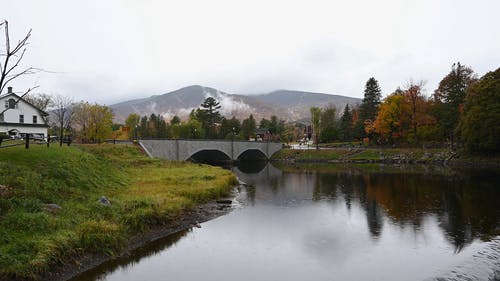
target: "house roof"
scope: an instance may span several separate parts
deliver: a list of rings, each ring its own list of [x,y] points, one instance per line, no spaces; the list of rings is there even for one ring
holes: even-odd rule
[[[269,131],[269,129],[265,128],[257,128],[255,131],[256,134],[267,134]]]
[[[0,99],[3,99],[10,96],[15,96],[13,97],[17,98],[17,102],[19,102],[21,100],[28,104],[37,110],[42,116],[46,116],[50,115],[46,112],[37,107],[23,98],[14,93],[8,93],[4,95],[2,95],[1,94]],[[0,113],[2,113],[6,110],[4,110]]]

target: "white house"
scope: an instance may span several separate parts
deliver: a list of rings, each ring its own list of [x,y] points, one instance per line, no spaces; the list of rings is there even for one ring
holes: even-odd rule
[[[24,136],[29,133],[33,137],[37,137],[44,138],[48,136],[48,126],[46,118],[48,114],[25,100],[19,96],[12,92],[12,87],[8,87],[8,92],[4,95],[0,95],[0,133],[5,133],[11,136]]]

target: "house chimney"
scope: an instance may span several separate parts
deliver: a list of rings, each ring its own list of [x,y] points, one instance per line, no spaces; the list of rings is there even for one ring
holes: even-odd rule
[[[12,87],[8,87],[7,90],[8,90],[7,94],[11,94],[12,92]]]

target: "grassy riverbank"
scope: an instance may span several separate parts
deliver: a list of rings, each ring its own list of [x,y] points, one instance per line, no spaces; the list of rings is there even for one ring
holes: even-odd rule
[[[324,162],[333,163],[387,163],[391,164],[418,163],[451,163],[496,165],[500,165],[500,156],[482,155],[470,155],[463,152],[444,149],[402,148],[371,148],[358,147],[354,148],[335,148],[309,149],[299,150],[301,149],[283,149],[273,155],[272,159],[278,161],[306,162],[307,163]]]
[[[227,194],[237,181],[230,171],[204,165],[149,159],[134,147],[104,146],[63,147],[54,146],[48,149],[42,146],[32,146],[28,151],[21,147],[3,148],[0,152],[0,277],[37,278],[49,272],[53,266],[77,262],[77,257],[87,253],[113,255],[119,253],[133,236],[147,231],[151,228],[169,223],[196,205]],[[112,204],[107,206],[98,202],[101,196],[106,196]]]

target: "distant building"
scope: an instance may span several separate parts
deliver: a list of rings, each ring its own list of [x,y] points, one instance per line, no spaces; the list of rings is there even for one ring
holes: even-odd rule
[[[8,92],[4,95],[0,95],[0,133],[5,133],[13,137],[23,137],[27,134],[33,137],[44,138],[48,135],[48,126],[46,118],[48,114],[25,100],[19,96],[12,92],[12,87],[8,87]]]
[[[271,130],[264,128],[257,128],[255,133],[257,142],[258,141],[278,141],[280,140],[280,136],[272,133]]]

